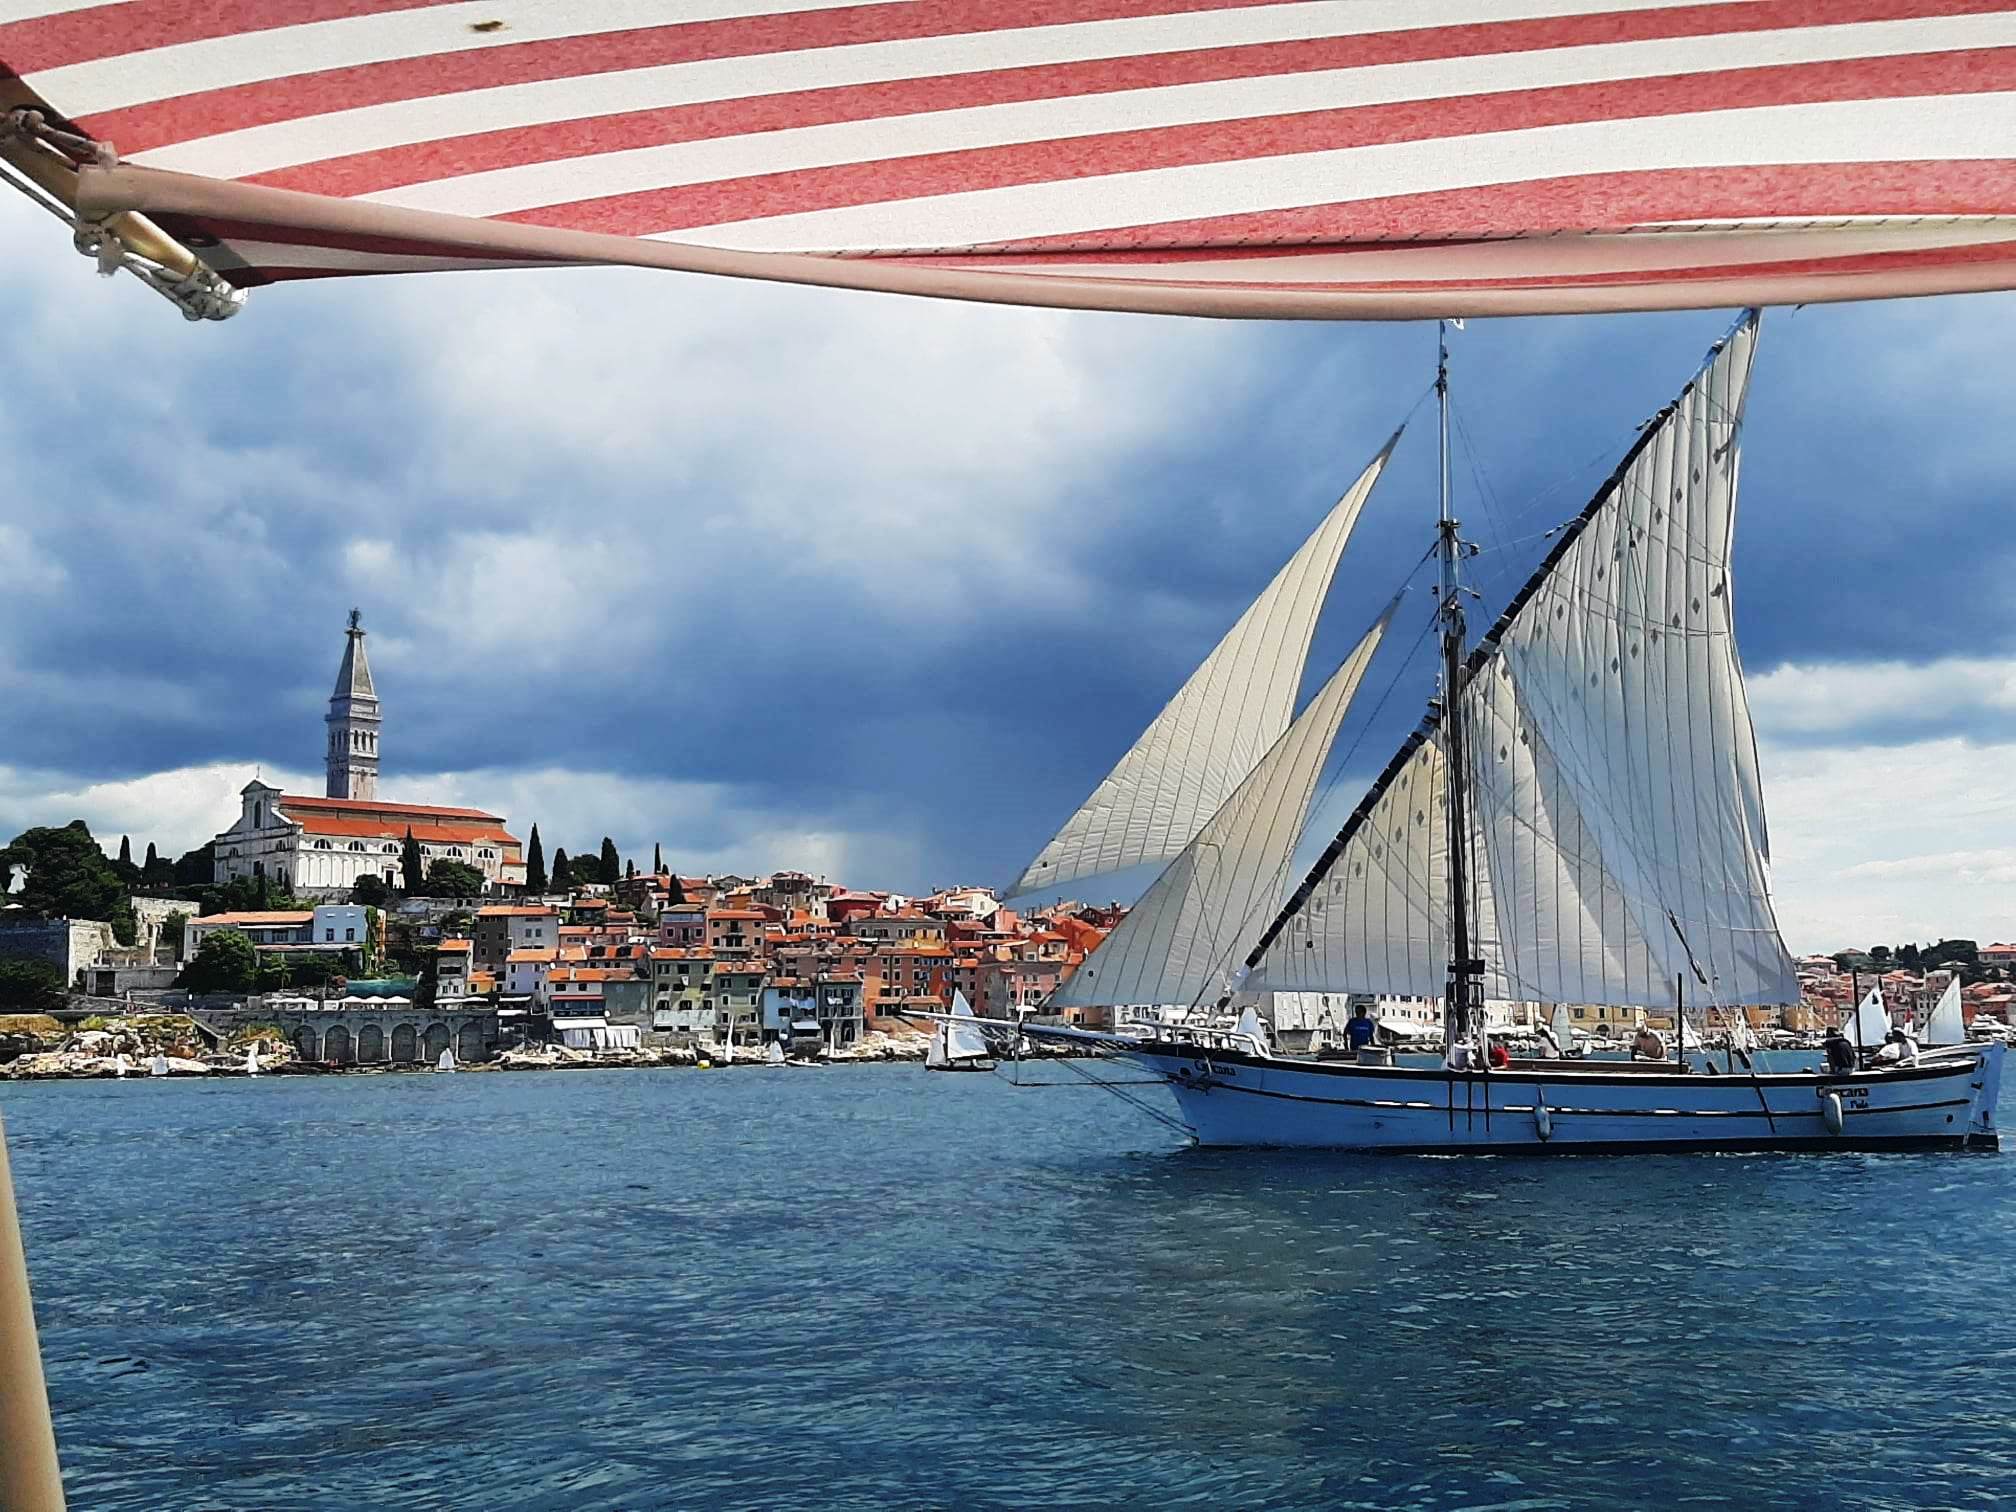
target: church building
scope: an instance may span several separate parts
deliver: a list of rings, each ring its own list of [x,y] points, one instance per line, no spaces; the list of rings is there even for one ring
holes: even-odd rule
[[[215,876],[220,882],[242,877],[268,877],[302,897],[345,896],[364,875],[375,875],[396,888],[402,886],[401,861],[404,839],[410,830],[420,848],[424,868],[439,859],[460,862],[482,871],[492,892],[523,887],[526,872],[520,842],[506,830],[504,818],[478,809],[388,803],[377,800],[381,716],[358,614],[353,610],[327,722],[326,793],[321,797],[294,795],[256,779],[241,790],[242,811],[236,823],[215,837]]]

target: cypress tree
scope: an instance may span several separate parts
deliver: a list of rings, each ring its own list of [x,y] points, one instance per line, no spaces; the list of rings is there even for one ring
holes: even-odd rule
[[[654,848],[652,870],[654,875],[662,874],[664,870],[661,846],[654,841]]]
[[[130,868],[132,864],[132,854],[129,836],[122,835],[118,859],[118,863],[123,868]]]
[[[679,876],[675,873],[669,873],[667,900],[667,906],[681,906],[686,902]]]
[[[531,830],[526,871],[526,886],[529,893],[542,894],[548,890],[549,883],[539,831],[536,822]]]
[[[626,880],[635,878],[637,874],[634,860],[625,863],[625,876]]]
[[[601,841],[600,854],[600,881],[612,885],[619,881],[622,875],[620,862],[617,851],[612,839],[606,836]]]
[[[144,866],[150,870],[156,866],[158,859],[156,847],[152,841],[147,844]]]
[[[410,826],[406,832],[403,844],[401,866],[404,890],[410,896],[420,896],[424,885],[424,870],[420,848]]]
[[[569,892],[573,885],[572,868],[564,848],[556,849],[549,885],[554,892]]]

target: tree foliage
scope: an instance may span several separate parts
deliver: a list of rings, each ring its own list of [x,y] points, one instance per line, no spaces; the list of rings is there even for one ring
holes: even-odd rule
[[[361,874],[350,893],[350,903],[372,907],[384,907],[390,900],[393,894],[390,885],[379,875],[372,873]]]
[[[23,832],[0,852],[0,876],[9,875],[14,867],[26,868],[25,884],[13,900],[30,913],[46,917],[109,921],[119,942],[130,945],[137,934],[126,883],[93,838],[87,824],[81,818],[61,827],[34,827]]]
[[[185,853],[172,864],[173,880],[179,885],[187,887],[212,884],[215,880],[215,841],[207,841],[202,845]]]
[[[485,884],[484,874],[477,868],[462,862],[442,859],[434,861],[429,867],[422,892],[429,897],[472,898],[482,895]]]
[[[536,895],[545,893],[550,885],[539,830],[535,822],[531,831],[527,855],[526,872],[526,892]]]
[[[268,876],[262,875],[254,877],[240,877],[202,892],[199,912],[204,916],[225,912],[297,910],[308,906]]]
[[[602,840],[600,850],[600,867],[598,880],[605,884],[612,885],[622,879],[621,865],[616,846],[610,837],[605,836]]]
[[[667,895],[667,906],[683,906],[686,901],[681,881],[676,871],[668,874],[669,880]]]
[[[425,877],[421,851],[410,825],[405,834],[402,849],[401,868],[403,889],[408,895],[417,896],[423,894]]]
[[[572,866],[566,852],[563,848],[556,850],[550,882],[550,890],[557,892],[570,891],[574,884]]]
[[[184,950],[184,931],[190,915],[182,910],[174,910],[167,915],[162,925],[162,937],[170,942],[174,959],[178,962],[182,961]]]
[[[26,957],[0,956],[0,1011],[15,1013],[50,1013],[64,1008],[66,991],[61,969],[49,962]]]
[[[226,928],[213,931],[201,942],[194,957],[185,966],[177,984],[196,992],[249,992],[257,985],[259,968],[257,953],[250,939],[241,931]]]

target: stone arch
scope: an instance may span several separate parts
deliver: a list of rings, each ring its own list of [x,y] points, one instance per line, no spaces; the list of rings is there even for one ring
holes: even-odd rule
[[[462,1025],[457,1034],[455,1048],[457,1059],[464,1062],[474,1062],[484,1058],[485,1053],[481,1024],[474,1022],[467,1022]]]
[[[361,1027],[356,1035],[356,1054],[359,1064],[381,1063],[385,1058],[385,1034],[380,1026],[372,1024]]]
[[[355,1060],[350,1030],[339,1024],[329,1028],[324,1035],[324,1056],[327,1061],[343,1065],[352,1064]]]
[[[294,1031],[293,1040],[297,1053],[303,1061],[314,1062],[318,1060],[318,1037],[314,1028],[307,1025],[301,1025]]]
[[[442,1051],[448,1048],[451,1042],[450,1033],[445,1023],[436,1022],[427,1026],[422,1043],[424,1061],[430,1064],[437,1062]]]
[[[398,1063],[411,1063],[418,1060],[418,1037],[414,1025],[407,1023],[395,1026],[391,1038],[391,1060]]]

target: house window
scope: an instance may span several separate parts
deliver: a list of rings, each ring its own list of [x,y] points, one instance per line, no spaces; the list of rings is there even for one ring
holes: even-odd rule
[[[333,942],[334,938],[334,928],[325,928],[325,942]]]
[[[354,927],[345,929],[345,937],[346,941],[354,942],[356,935]]]

